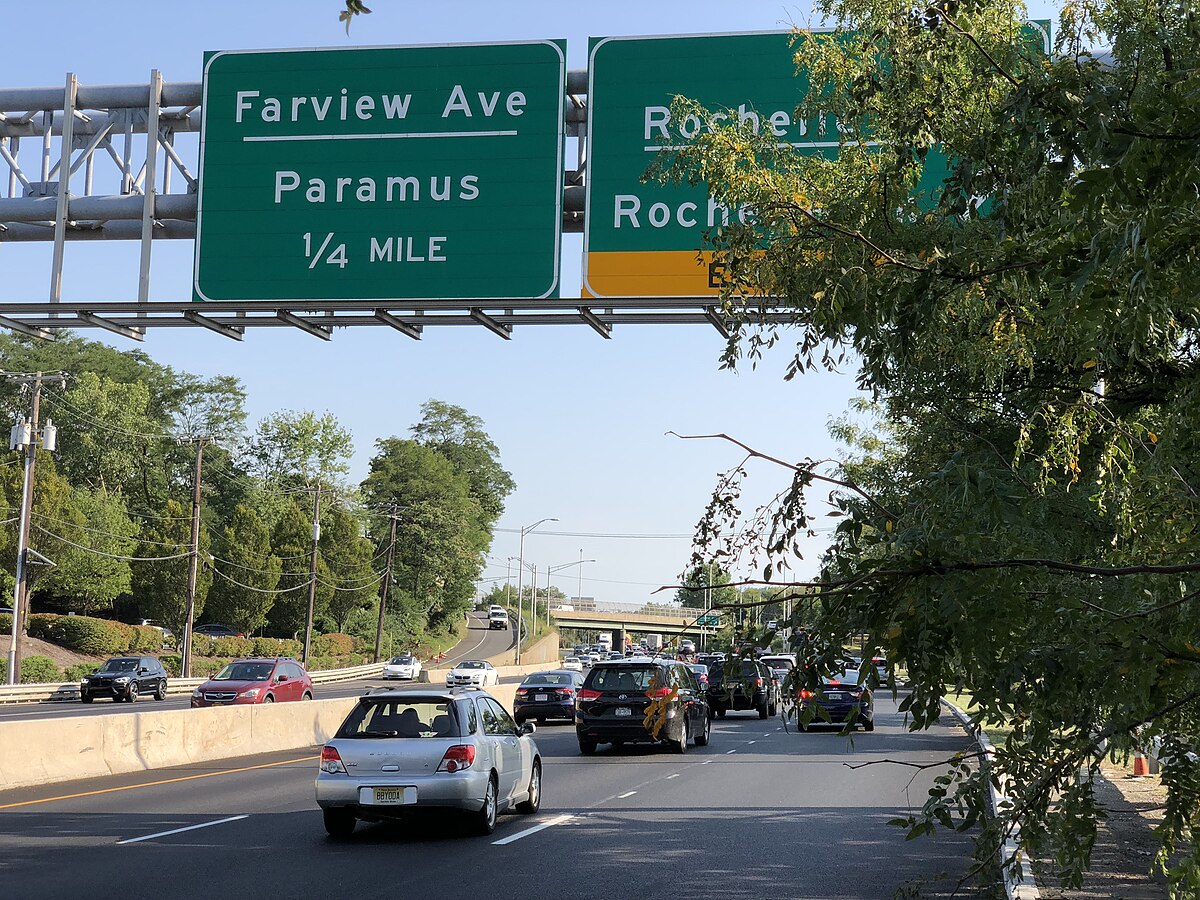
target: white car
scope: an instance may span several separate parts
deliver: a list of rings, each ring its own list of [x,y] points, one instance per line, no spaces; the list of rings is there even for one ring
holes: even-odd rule
[[[491,664],[483,660],[470,660],[457,664],[447,675],[447,687],[464,686],[486,687],[499,684],[499,677],[497,672]]]
[[[583,672],[583,662],[577,657],[572,656],[564,658],[561,667],[563,670],[579,672]]]
[[[417,680],[421,671],[421,662],[414,656],[406,654],[393,657],[383,668],[382,679]]]

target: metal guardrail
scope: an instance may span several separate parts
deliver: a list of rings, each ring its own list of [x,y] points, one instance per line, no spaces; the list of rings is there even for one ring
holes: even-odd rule
[[[0,705],[9,704],[56,701],[79,701],[79,683],[64,683],[55,683],[0,686]],[[382,663],[340,669],[312,672],[308,673],[314,684],[336,683],[382,674]],[[168,695],[189,694],[208,679],[202,678],[168,678]]]

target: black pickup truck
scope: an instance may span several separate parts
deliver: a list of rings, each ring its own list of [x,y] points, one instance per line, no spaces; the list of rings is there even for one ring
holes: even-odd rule
[[[728,710],[756,710],[760,718],[764,719],[777,713],[780,697],[779,683],[773,672],[765,665],[755,660],[734,658],[724,662],[714,662],[709,666],[708,695],[709,706],[716,716],[723,718]]]

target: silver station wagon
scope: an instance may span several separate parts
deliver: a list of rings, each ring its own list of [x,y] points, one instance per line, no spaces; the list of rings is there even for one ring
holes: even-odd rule
[[[398,818],[422,808],[461,809],[468,831],[482,835],[492,834],[499,813],[512,809],[527,814],[537,813],[541,799],[541,760],[530,723],[519,727],[501,704],[484,691],[468,688],[378,691],[361,697],[332,739],[324,746],[315,787],[317,803],[323,809],[325,829],[332,837],[349,837],[358,820],[377,821]]]

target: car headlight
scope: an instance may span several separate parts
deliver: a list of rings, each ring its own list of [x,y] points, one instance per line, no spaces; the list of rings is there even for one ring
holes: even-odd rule
[[[191,695],[194,698],[198,698],[202,696],[202,692],[200,687],[196,687],[193,691]]]
[[[260,693],[260,689],[256,688],[239,693],[239,697],[247,699],[256,699]]]
[[[123,675],[118,677],[114,679],[114,683],[122,683],[127,682],[131,680],[131,676]]]

